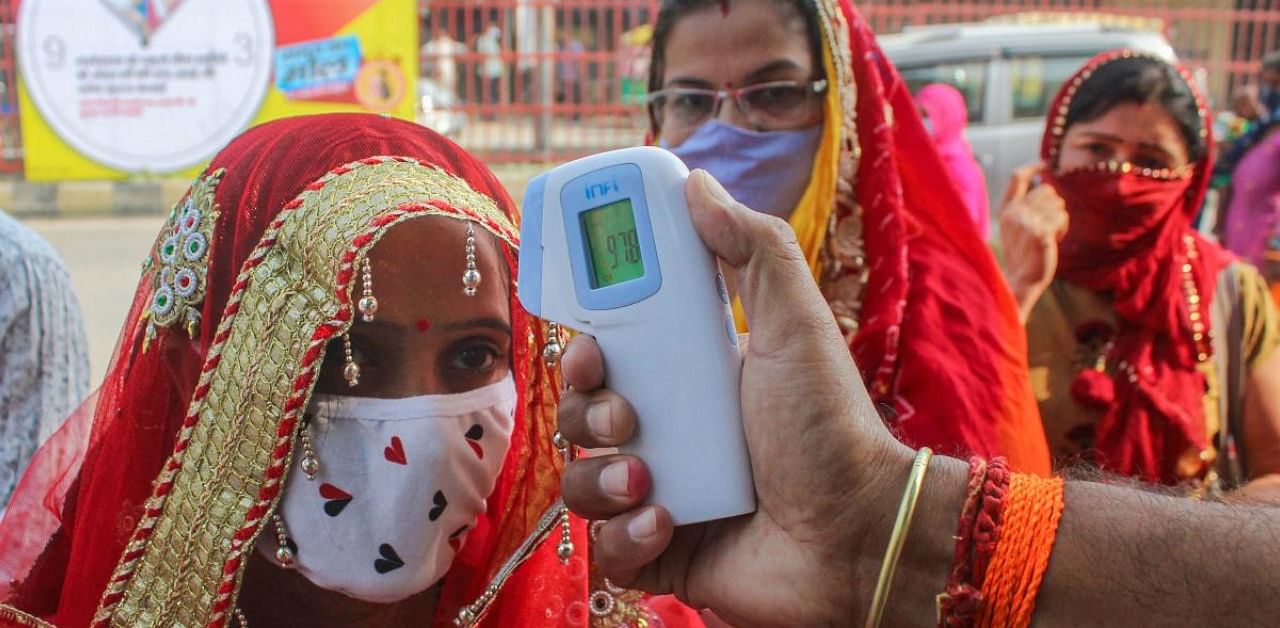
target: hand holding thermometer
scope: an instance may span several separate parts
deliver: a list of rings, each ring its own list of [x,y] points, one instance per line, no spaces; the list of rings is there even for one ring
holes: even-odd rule
[[[750,513],[756,508],[749,457],[742,426],[739,391],[741,363],[729,297],[713,256],[695,232],[685,200],[686,167],[676,156],[660,148],[640,147],[607,152],[564,164],[531,180],[524,200],[517,294],[524,307],[534,315],[595,336],[605,359],[605,384],[630,402],[639,418],[636,436],[622,450],[646,461],[652,480],[650,502],[667,508],[677,526]]]

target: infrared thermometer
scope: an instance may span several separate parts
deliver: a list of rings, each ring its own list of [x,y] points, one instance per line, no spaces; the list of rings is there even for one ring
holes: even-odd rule
[[[628,400],[639,417],[635,437],[620,450],[644,459],[653,482],[649,502],[667,508],[677,526],[752,513],[756,508],[749,457],[741,421],[740,390],[741,362],[729,296],[715,259],[694,230],[685,199],[686,166],[670,152],[656,147],[635,147],[603,153],[561,165],[531,180],[524,199],[518,277],[518,298],[530,313],[595,337],[605,358],[605,385]]]

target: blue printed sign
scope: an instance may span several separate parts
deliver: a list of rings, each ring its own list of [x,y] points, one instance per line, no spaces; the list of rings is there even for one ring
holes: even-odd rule
[[[276,53],[276,86],[292,98],[306,98],[321,94],[346,91],[352,86],[362,61],[359,39],[355,36],[344,36],[312,41],[279,48]]]

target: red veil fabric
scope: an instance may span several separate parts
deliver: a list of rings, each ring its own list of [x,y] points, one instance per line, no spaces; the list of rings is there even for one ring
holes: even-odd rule
[[[1048,449],[1028,374],[1025,333],[1019,321],[1015,303],[992,254],[978,234],[954,186],[943,183],[948,176],[905,83],[877,45],[873,31],[848,0],[838,0],[838,8],[847,23],[851,69],[856,86],[856,140],[860,151],[852,199],[861,209],[866,251],[870,264],[858,330],[850,347],[875,400],[893,407],[899,418],[889,423],[905,442],[954,455],[1006,456],[1017,470],[1045,475],[1050,471]],[[857,210],[846,202],[838,202],[833,224]],[[824,288],[846,277],[824,277]]]
[[[417,125],[380,116],[344,114],[295,118],[266,124],[246,132],[215,157],[209,171],[227,169],[215,195],[221,212],[210,240],[207,289],[199,332],[192,341],[181,328],[163,329],[148,351],[143,351],[145,325],[138,321],[152,300],[151,272],[145,272],[101,390],[38,454],[0,525],[0,600],[12,607],[0,610],[0,619],[22,623],[14,609],[60,626],[88,626],[151,491],[153,482],[170,454],[238,276],[272,222],[308,186],[336,168],[377,156],[407,157],[434,166],[466,181],[475,191],[494,200],[502,212],[514,219],[513,203],[491,172],[453,143]],[[512,285],[513,368],[521,398],[512,445],[486,514],[447,575],[435,624],[448,625],[461,607],[479,597],[496,568],[510,555],[558,493],[559,456],[551,442],[557,382],[539,357],[543,328],[519,306]],[[554,539],[533,555],[505,586],[487,620],[498,626],[537,616],[561,625],[587,624],[587,578],[585,526],[575,519],[574,538],[580,550],[567,567],[557,561]],[[511,282],[516,277],[514,251],[507,249]]]
[[[1150,173],[1126,164],[1100,165],[1078,171],[1047,176],[1066,201],[1071,223],[1060,250],[1058,277],[1108,297],[1120,321],[1110,358],[1117,364],[1131,366],[1134,377],[1121,366],[1099,400],[1106,409],[1095,430],[1099,464],[1110,470],[1153,482],[1176,483],[1186,478],[1178,476],[1177,462],[1191,448],[1198,452],[1207,446],[1203,398],[1207,383],[1196,364],[1212,356],[1212,344],[1208,341],[1211,307],[1219,273],[1233,260],[1229,253],[1201,237],[1191,225],[1205,198],[1213,165],[1212,117],[1188,72],[1177,68],[1200,102],[1207,149],[1189,177],[1171,177],[1166,173]],[[1076,90],[1101,66],[1136,55],[1129,51],[1112,51],[1096,56],[1065,84],[1048,111],[1064,112]],[[1047,127],[1040,153],[1054,171],[1066,123],[1064,114]],[[1202,337],[1198,343],[1184,284],[1184,264],[1201,300],[1198,308]],[[1077,389],[1095,388],[1087,380],[1078,380]],[[1088,369],[1083,377],[1100,377]]]

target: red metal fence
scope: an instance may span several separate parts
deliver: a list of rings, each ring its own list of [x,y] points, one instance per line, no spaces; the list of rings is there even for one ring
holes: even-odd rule
[[[22,145],[19,127],[16,63],[14,53],[14,43],[15,23],[13,11],[13,3],[9,0],[0,0],[0,173],[19,173],[22,168]]]
[[[422,122],[443,130],[490,162],[562,160],[602,149],[642,142],[646,127],[643,106],[647,68],[649,28],[660,0],[419,0],[423,81],[419,96]],[[1210,87],[1219,102],[1236,86],[1256,80],[1260,56],[1280,47],[1280,0],[862,0],[857,4],[878,33],[891,33],[912,25],[972,21],[1027,12],[1097,13],[1156,20],[1182,58],[1205,70]],[[0,173],[21,170],[21,142],[18,125],[11,0],[0,0]]]
[[[1169,39],[1180,58],[1205,71],[1208,84],[1217,102],[1222,102],[1235,86],[1256,82],[1261,56],[1280,47],[1280,0],[867,0],[858,5],[878,33],[895,32],[914,25],[977,21],[1013,14],[1034,12],[1079,14],[1083,17],[1099,13],[1130,18],[1157,25]]]
[[[648,55],[648,31],[659,3],[655,0],[425,0],[420,2],[424,102],[431,106],[449,100],[461,128],[455,135],[461,144],[492,162],[560,160],[603,149],[641,143],[646,126],[643,108]]]

